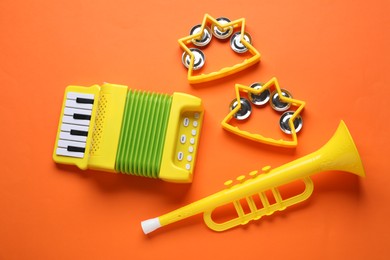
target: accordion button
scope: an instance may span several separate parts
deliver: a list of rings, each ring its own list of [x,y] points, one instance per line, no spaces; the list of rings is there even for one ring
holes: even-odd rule
[[[185,166],[187,170],[190,170],[191,169],[191,165],[188,163],[187,162],[186,166]]]
[[[200,118],[200,114],[198,113],[194,113],[194,117],[195,119],[199,119]]]
[[[186,117],[185,119],[184,117],[183,124],[186,128],[188,126],[190,122],[189,118]]]
[[[179,161],[182,161],[184,157],[184,153],[180,151],[180,153],[179,151],[177,157]]]
[[[186,135],[183,134],[182,136],[181,134],[180,141],[181,144],[185,144],[187,136],[186,138]]]

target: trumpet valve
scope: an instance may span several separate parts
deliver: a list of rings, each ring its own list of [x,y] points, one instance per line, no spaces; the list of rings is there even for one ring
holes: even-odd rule
[[[245,180],[246,176],[244,175],[242,175],[238,177],[235,179],[241,183],[243,183]]]
[[[249,175],[252,179],[253,178],[257,176],[258,172],[257,170],[250,172]]]
[[[231,180],[229,180],[225,182],[224,185],[228,188],[232,187],[233,181]]]
[[[262,170],[263,173],[267,173],[270,172],[271,168],[272,167],[268,165],[268,166],[263,167]]]

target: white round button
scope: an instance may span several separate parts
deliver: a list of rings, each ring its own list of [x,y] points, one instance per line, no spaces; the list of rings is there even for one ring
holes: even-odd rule
[[[198,113],[194,113],[194,117],[195,119],[199,119],[200,118],[200,114]]]

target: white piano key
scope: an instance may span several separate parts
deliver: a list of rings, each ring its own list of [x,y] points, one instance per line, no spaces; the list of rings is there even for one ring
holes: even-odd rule
[[[80,152],[75,152],[69,151],[65,148],[57,148],[56,150],[56,154],[62,156],[74,157],[78,158],[82,158],[84,157],[84,153]]]
[[[63,123],[65,123],[79,125],[89,126],[90,122],[90,120],[76,119],[73,118],[73,116],[65,115],[63,115],[62,122]]]
[[[75,92],[68,92],[67,95],[67,99],[74,99],[74,100],[78,98],[81,98],[90,99],[94,100],[94,94],[81,93]]]
[[[61,131],[70,132],[71,130],[75,130],[88,132],[89,130],[89,126],[74,125],[65,123],[64,123],[62,124],[61,125]]]
[[[62,132],[61,130],[60,135],[60,137],[59,138],[63,140],[69,140],[81,142],[86,142],[87,138],[87,136],[83,136],[75,135],[70,134],[70,132]]]
[[[71,115],[78,114],[87,115],[91,116],[92,112],[91,110],[81,109],[65,107],[64,111],[64,115]]]
[[[78,147],[83,148],[87,147],[85,142],[79,142],[67,140],[61,140],[61,138],[58,142],[58,147],[61,148],[65,148],[65,149],[70,146]]]
[[[93,106],[93,104],[87,104],[81,103],[77,103],[75,99],[74,100],[72,99],[67,99],[65,105],[65,107],[76,108],[83,109],[87,109],[92,110]]]

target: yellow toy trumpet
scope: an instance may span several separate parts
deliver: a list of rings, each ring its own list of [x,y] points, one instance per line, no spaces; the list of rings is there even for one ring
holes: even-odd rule
[[[272,170],[269,166],[263,168],[263,174],[257,174],[257,171],[251,172],[252,178],[232,186],[232,181],[227,181],[225,184],[230,187],[200,200],[156,218],[142,221],[141,225],[144,233],[147,234],[159,228],[197,214],[204,213],[204,220],[207,226],[213,230],[218,231],[223,231],[237,226],[246,224],[252,220],[257,220],[266,215],[270,215],[276,211],[280,211],[285,209],[289,206],[299,203],[309,198],[313,190],[313,185],[310,176],[316,173],[327,171],[346,171],[364,177],[365,172],[357,149],[345,123],[341,121],[336,132],[328,142],[320,149],[312,153]],[[238,217],[222,223],[215,222],[212,218],[212,212],[217,208],[228,204],[233,203],[237,213]],[[306,184],[305,189],[301,194],[285,199],[282,198],[277,188],[282,185],[287,184],[300,179]],[[270,204],[265,194],[270,189],[275,197],[275,203]],[[245,198],[250,210],[249,214],[244,211],[240,201]],[[255,196],[259,196],[263,206],[259,209],[255,202]],[[243,175],[237,179],[244,179]]]

